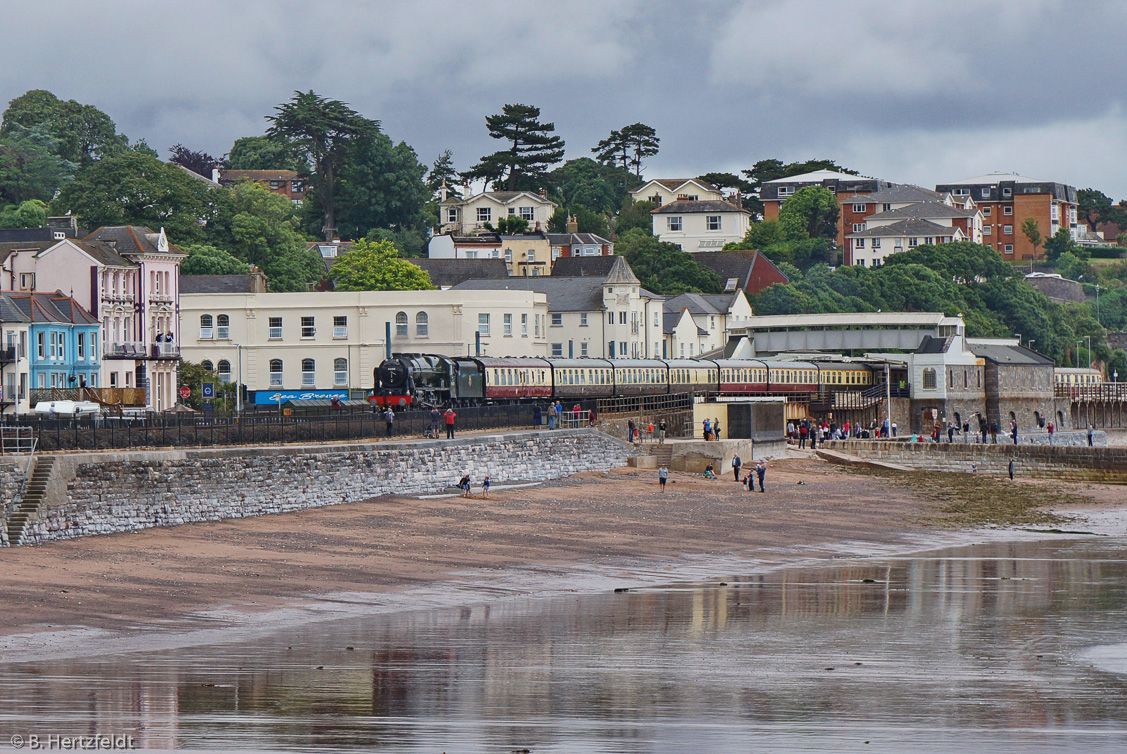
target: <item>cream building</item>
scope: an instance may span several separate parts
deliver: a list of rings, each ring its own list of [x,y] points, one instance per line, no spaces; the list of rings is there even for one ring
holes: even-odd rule
[[[458,236],[451,234],[443,234],[432,237],[428,245],[428,257],[435,259],[504,259],[510,276],[534,277],[550,274],[553,260],[552,245],[547,235],[541,232],[534,232],[520,235],[503,235],[487,233],[473,236]]]
[[[728,329],[745,326],[754,312],[742,289],[718,294],[685,293],[666,299],[663,306],[666,315],[687,312],[701,333],[698,339],[697,352],[688,356],[715,351],[722,348],[728,343]],[[671,358],[682,358],[679,344],[676,349],[669,351]]]
[[[502,217],[515,216],[527,221],[530,231],[545,231],[557,205],[546,198],[544,193],[537,194],[525,191],[513,192],[486,191],[463,199],[448,199],[444,188],[440,192],[440,234],[451,233],[458,235],[471,235],[482,232],[489,232],[484,223],[489,223],[493,228]]]
[[[642,186],[630,192],[635,202],[650,201],[657,207],[663,206],[679,199],[692,201],[723,200],[722,192],[714,185],[695,179],[655,179],[647,182]]]
[[[266,293],[256,292],[207,292],[185,275],[185,290],[181,292],[182,354],[186,361],[209,364],[221,377],[238,382],[240,373],[248,390],[272,394],[282,391],[332,391],[346,393],[373,388],[373,371],[386,356],[388,348],[386,334],[390,329],[392,352],[421,352],[452,356],[483,355],[546,356],[548,309],[545,294],[522,290],[491,292],[487,297],[460,290]],[[208,278],[239,278],[247,276],[201,276]],[[232,286],[210,285],[212,291]]]
[[[697,252],[720,251],[726,243],[741,241],[747,234],[750,223],[750,212],[726,201],[716,200],[696,200],[680,199],[652,210],[653,233],[661,241],[675,244],[687,252]]]

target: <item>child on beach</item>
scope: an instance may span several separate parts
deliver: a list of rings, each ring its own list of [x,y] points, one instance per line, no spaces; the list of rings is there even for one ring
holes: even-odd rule
[[[459,489],[461,489],[463,493],[463,497],[468,497],[470,494],[470,475],[465,475],[459,480],[458,485]]]
[[[482,485],[482,494],[483,498],[488,498],[488,494],[490,487],[490,480],[488,474],[484,478]]]
[[[663,463],[658,470],[658,476],[661,492],[665,492],[669,474],[668,470]]]

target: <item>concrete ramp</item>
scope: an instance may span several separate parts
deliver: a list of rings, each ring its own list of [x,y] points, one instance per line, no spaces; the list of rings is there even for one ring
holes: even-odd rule
[[[883,461],[863,458],[848,454],[835,451],[818,449],[814,453],[822,459],[835,464],[870,468],[900,471],[918,471],[913,468]]]

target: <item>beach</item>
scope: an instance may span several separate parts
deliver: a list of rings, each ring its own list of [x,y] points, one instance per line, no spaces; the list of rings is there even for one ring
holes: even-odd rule
[[[931,496],[919,492],[920,474],[911,483],[863,473],[804,457],[772,462],[766,477],[767,493],[749,493],[727,473],[714,482],[692,474],[673,472],[667,492],[660,493],[655,471],[631,469],[585,474],[548,484],[495,490],[484,500],[477,486],[474,496],[387,497],[293,513],[86,538],[0,552],[7,608],[0,617],[0,636],[80,628],[137,635],[145,629],[181,630],[221,625],[214,612],[252,614],[344,594],[399,593],[424,587],[441,592],[444,579],[488,578],[506,570],[534,566],[548,572],[693,557],[798,558],[848,542],[852,551],[948,544],[956,527],[941,514],[953,491]],[[1122,505],[1122,489],[1093,485],[1053,485],[1055,503],[1071,498],[1084,510]],[[1016,490],[1033,501],[1051,489],[1042,483],[1018,481]],[[15,645],[0,639],[0,653]]]

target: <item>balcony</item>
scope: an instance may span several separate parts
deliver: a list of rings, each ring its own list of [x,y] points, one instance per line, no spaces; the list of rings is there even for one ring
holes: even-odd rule
[[[104,356],[107,360],[130,359],[180,359],[179,345],[177,342],[156,342],[147,344],[136,341],[123,341],[112,343],[106,343]]]
[[[180,359],[179,346],[178,342],[158,342],[151,345],[151,356],[155,359]]]
[[[0,364],[11,363],[16,360],[16,346],[9,346],[7,347],[0,347]]]

